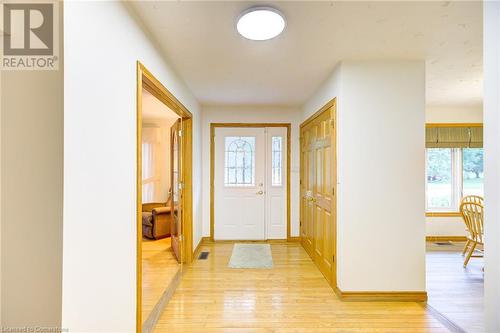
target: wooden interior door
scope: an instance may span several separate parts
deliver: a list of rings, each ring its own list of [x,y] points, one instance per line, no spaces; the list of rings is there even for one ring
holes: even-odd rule
[[[301,128],[301,239],[303,246],[332,286],[336,285],[335,251],[336,243],[336,202],[335,191],[336,179],[335,168],[336,164],[335,139],[335,104],[325,110]]]
[[[178,261],[182,263],[182,193],[182,176],[181,172],[182,150],[181,136],[182,120],[178,119],[171,128],[171,150],[171,189],[172,187],[171,196],[171,245],[174,253]]]

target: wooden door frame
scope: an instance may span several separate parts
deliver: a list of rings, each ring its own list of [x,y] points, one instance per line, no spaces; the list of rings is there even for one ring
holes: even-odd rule
[[[290,224],[291,218],[290,211],[291,213],[290,204],[290,170],[291,162],[290,158],[291,152],[291,123],[210,123],[210,240],[214,241],[214,196],[214,176],[215,154],[215,143],[214,141],[216,128],[236,128],[279,127],[287,128],[287,163],[286,167],[287,173],[286,191],[287,231],[287,241],[292,241]]]
[[[333,107],[333,114],[332,118],[334,123],[334,132],[332,136],[333,141],[331,144],[333,157],[329,160],[333,162],[333,170],[334,176],[332,180],[332,183],[335,188],[335,201],[332,208],[333,226],[333,231],[334,235],[332,236],[333,244],[333,254],[334,258],[332,266],[331,286],[335,291],[337,287],[337,263],[338,261],[336,244],[337,246],[337,197],[338,193],[337,188],[337,107],[336,98],[333,98],[316,112],[300,124],[299,130],[300,140],[299,148],[300,156],[300,175],[301,183],[302,185],[303,162],[302,129],[324,113],[329,109]],[[299,209],[300,210],[299,214],[301,221],[303,216],[302,199],[301,197]],[[299,235],[302,236],[302,222],[299,229]],[[301,190],[299,188],[300,195],[302,195]]]
[[[181,204],[184,208],[181,227],[182,243],[182,255],[181,263],[190,263],[193,257],[192,234],[192,123],[192,114],[139,60],[136,64],[137,77],[136,98],[136,162],[136,240],[137,244],[136,265],[136,332],[140,333],[142,330],[142,189],[142,95],[143,88],[149,92],[174,112],[182,118],[182,159],[181,166],[183,189]]]

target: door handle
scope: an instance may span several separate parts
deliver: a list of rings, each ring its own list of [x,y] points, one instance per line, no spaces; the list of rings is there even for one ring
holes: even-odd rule
[[[256,193],[258,195],[262,195],[265,193],[261,190]]]

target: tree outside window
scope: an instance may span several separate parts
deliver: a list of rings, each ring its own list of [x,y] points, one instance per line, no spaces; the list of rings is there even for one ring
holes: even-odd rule
[[[483,161],[484,153],[482,148],[427,148],[426,191],[427,211],[458,211],[461,198],[468,195],[476,195],[483,196],[484,192],[484,178]]]
[[[483,163],[484,152],[482,148],[463,148],[462,151],[463,184],[463,195],[478,195],[482,196],[484,191],[484,169],[483,171],[484,161]]]

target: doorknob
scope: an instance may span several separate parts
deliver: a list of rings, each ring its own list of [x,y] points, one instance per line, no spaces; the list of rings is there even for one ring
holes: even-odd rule
[[[264,192],[261,190],[256,193],[258,195],[262,195]]]

